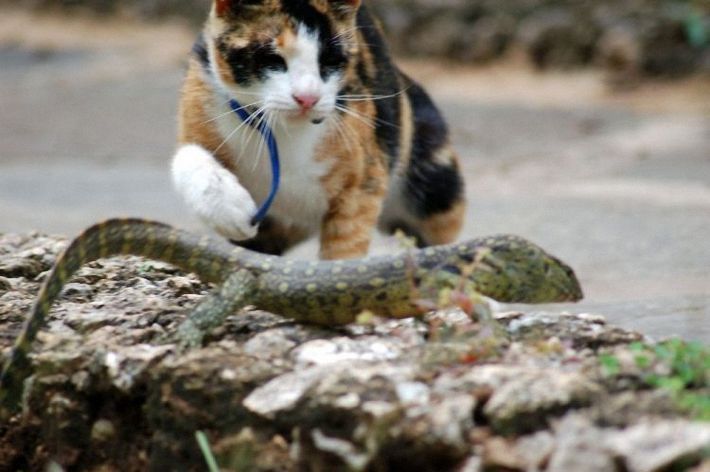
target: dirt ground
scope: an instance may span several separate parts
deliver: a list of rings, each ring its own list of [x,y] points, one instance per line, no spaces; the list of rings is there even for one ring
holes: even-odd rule
[[[613,322],[658,338],[673,335],[710,342],[710,246],[707,242],[710,209],[710,80],[699,78],[670,83],[648,83],[628,92],[610,92],[600,74],[593,71],[539,74],[514,59],[504,64],[477,70],[432,63],[403,63],[404,68],[427,86],[447,116],[466,171],[470,204],[464,238],[507,231],[530,238],[565,259],[577,270],[588,298],[581,304],[561,309],[604,314]],[[71,235],[95,221],[112,216],[127,215],[155,218],[197,231],[205,231],[185,211],[170,187],[167,166],[173,149],[177,92],[194,32],[179,24],[146,25],[76,18],[36,17],[5,9],[0,16],[0,232],[38,231]],[[313,257],[313,243],[297,249],[294,256]],[[382,250],[389,242],[379,237],[374,251]]]

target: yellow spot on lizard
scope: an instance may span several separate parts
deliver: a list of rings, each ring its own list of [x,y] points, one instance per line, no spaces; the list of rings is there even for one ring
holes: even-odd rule
[[[371,286],[377,288],[381,287],[386,283],[385,279],[378,277],[376,278],[374,278],[369,282]]]

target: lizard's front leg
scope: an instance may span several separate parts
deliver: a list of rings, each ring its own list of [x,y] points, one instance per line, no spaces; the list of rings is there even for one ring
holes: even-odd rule
[[[192,348],[201,346],[204,336],[223,323],[227,316],[234,313],[250,303],[257,288],[257,279],[249,270],[241,269],[228,276],[222,284],[204,298],[190,314],[188,318],[178,328],[176,335],[178,343],[184,348]]]

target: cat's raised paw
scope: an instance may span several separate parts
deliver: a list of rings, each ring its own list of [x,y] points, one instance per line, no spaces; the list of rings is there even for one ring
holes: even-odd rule
[[[240,184],[236,176],[224,167],[205,149],[197,145],[185,145],[180,148],[173,159],[172,170],[173,182],[176,188],[184,198],[190,210],[210,227],[230,240],[241,241],[255,237],[259,227],[251,224],[251,220],[258,210],[249,192]]]

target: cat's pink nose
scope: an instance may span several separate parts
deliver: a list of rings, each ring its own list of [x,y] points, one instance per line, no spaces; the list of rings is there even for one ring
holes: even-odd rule
[[[313,94],[294,94],[293,98],[303,110],[309,110],[313,108],[319,101],[321,97],[317,95]]]

